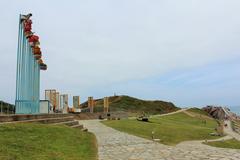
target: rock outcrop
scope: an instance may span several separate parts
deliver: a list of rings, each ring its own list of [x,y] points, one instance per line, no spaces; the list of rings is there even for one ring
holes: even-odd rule
[[[218,106],[206,106],[208,107],[204,107],[203,110],[207,112],[207,113],[213,117],[213,118],[222,120],[228,117],[225,112],[223,108],[224,107]]]

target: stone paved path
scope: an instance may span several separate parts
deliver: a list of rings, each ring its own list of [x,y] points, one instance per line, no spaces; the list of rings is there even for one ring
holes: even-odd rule
[[[183,108],[174,112],[167,113],[163,114],[153,115],[150,117],[161,117],[169,115],[172,115],[178,113],[187,111],[189,108]]]
[[[232,127],[231,126],[231,121],[227,120],[225,120],[224,123],[225,124],[228,126],[224,127],[224,130],[225,134],[229,135],[234,138],[240,141],[240,134],[237,133],[233,131]]]
[[[106,126],[99,122],[99,120],[88,120],[79,122],[85,125],[91,133],[92,131],[96,135],[98,143],[99,151],[99,160],[206,160],[240,160],[240,150],[228,149],[217,148],[201,144],[199,141],[183,142],[174,147],[172,146],[168,146],[155,142],[121,132]]]

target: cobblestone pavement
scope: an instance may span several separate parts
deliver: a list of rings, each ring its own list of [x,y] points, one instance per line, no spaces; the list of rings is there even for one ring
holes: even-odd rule
[[[96,135],[98,143],[98,147],[99,160],[206,160],[240,160],[240,150],[231,149],[227,149],[217,148],[201,144],[201,141],[193,141],[185,142],[181,143],[176,146],[169,146],[165,145],[142,138],[127,134],[113,129],[104,125],[97,120],[85,120],[79,122],[88,128],[90,132],[92,132]]]
[[[224,123],[225,124],[228,126],[224,127],[224,130],[225,134],[229,135],[234,138],[240,141],[240,134],[237,133],[233,131],[232,127],[231,126],[231,121],[227,120],[225,120]]]

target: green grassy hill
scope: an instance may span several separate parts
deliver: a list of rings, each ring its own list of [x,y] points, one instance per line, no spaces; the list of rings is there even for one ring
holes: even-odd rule
[[[175,145],[183,141],[197,140],[214,139],[221,137],[219,136],[211,136],[211,133],[217,133],[221,134],[221,130],[216,128],[220,127],[219,126],[218,121],[208,116],[204,113],[197,109],[190,109],[190,111],[180,112],[182,113],[176,113],[171,115],[161,116],[158,115],[150,117],[149,122],[145,122],[139,121],[135,119],[124,119],[116,121],[112,120],[102,121],[102,123],[117,130],[148,139],[152,139],[152,132],[154,132],[154,138],[160,139],[160,143],[171,145]]]
[[[209,142],[205,142],[203,143],[214,147],[224,148],[239,149],[240,149],[240,141],[239,141],[235,139],[231,139],[229,140],[221,141]]]
[[[109,105],[110,111],[123,111],[131,113],[141,113],[143,112],[151,114],[161,114],[175,111],[179,109],[174,104],[170,102],[160,101],[159,100],[153,101],[143,100],[135,98],[128,96],[113,96],[109,97]],[[97,112],[102,112],[103,110],[103,99],[98,99],[94,101],[96,105],[94,109]],[[82,104],[82,107],[85,108],[87,107],[87,102],[86,102]]]
[[[95,136],[91,133],[81,131],[80,129],[72,128],[62,125],[51,125],[28,123],[15,123],[10,124],[0,124],[0,160],[97,160],[97,145]]]

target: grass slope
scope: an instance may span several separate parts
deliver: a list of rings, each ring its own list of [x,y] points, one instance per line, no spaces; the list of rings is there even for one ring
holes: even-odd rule
[[[209,142],[203,144],[205,144],[216,147],[223,148],[239,149],[240,149],[240,141],[238,141],[235,139],[231,139],[229,140],[223,141]]]
[[[123,111],[131,113],[140,113],[145,112],[151,114],[161,114],[175,111],[179,109],[174,104],[170,102],[158,101],[150,101],[142,100],[135,98],[127,96],[111,96],[113,97],[109,97],[109,103],[110,111]],[[103,111],[103,99],[97,99],[96,101],[95,99],[96,106],[94,109],[95,111],[99,111],[99,112]],[[84,108],[87,107],[87,102],[86,102],[82,104],[83,109]]]
[[[197,114],[204,115],[208,116],[209,114],[205,111],[201,109],[197,108],[191,108],[187,110],[189,111],[187,112],[192,112]]]
[[[97,149],[95,137],[93,134],[85,132],[80,131],[79,129],[75,129],[65,126],[55,126],[39,124],[5,124],[0,126],[0,159],[3,160],[9,159],[28,160],[95,160],[97,156]]]
[[[215,128],[216,128],[218,124],[216,120],[209,118],[203,118],[200,116],[192,117],[184,113],[177,113],[175,114],[166,116],[150,118],[150,122],[143,122],[135,120],[131,120],[109,121],[102,122],[106,125],[121,131],[138,136],[149,139],[151,139],[152,131],[154,131],[154,137],[161,139],[161,143],[169,145],[174,145],[180,142],[190,140],[196,140],[213,139],[219,137],[213,137],[208,134],[215,132]]]

